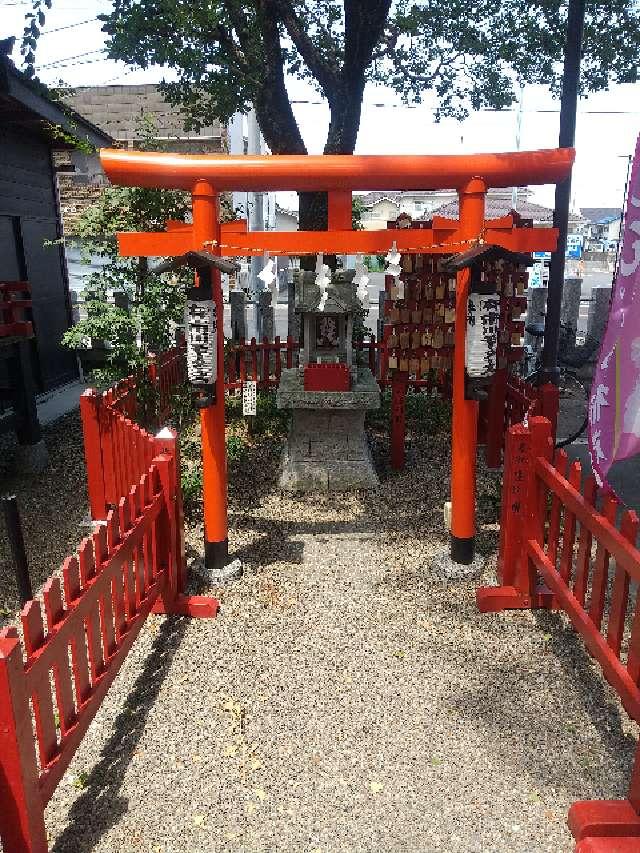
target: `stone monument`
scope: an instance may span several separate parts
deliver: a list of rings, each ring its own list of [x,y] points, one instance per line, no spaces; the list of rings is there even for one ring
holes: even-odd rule
[[[280,486],[283,490],[301,492],[343,491],[372,488],[379,483],[368,447],[364,424],[366,410],[380,407],[380,390],[369,368],[357,365],[352,343],[354,311],[360,307],[352,271],[339,271],[333,274],[324,305],[320,311],[321,294],[314,272],[295,270],[294,277],[296,312],[299,316],[302,338],[299,368],[283,370],[276,398],[278,409],[292,409],[292,419],[283,459]]]

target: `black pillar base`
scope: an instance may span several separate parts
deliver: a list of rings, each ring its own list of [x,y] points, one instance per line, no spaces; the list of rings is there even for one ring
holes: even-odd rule
[[[205,565],[207,569],[215,571],[224,567],[228,562],[228,539],[216,542],[210,542],[205,540],[204,547]]]
[[[471,564],[474,558],[475,544],[475,537],[462,538],[451,535],[451,558],[454,562],[465,565]]]

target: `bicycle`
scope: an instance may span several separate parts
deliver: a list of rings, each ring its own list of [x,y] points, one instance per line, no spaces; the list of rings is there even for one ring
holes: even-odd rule
[[[558,355],[559,376],[558,384],[561,400],[577,396],[587,405],[590,387],[589,381],[580,377],[574,368],[578,369],[587,364],[592,354],[592,347],[587,347],[583,353],[574,358]],[[522,364],[521,376],[526,382],[537,384],[543,371],[542,358],[545,325],[544,321],[545,313],[540,311],[541,320],[532,322],[525,325],[525,331],[533,340],[533,344],[525,344],[525,354]],[[555,449],[561,449],[573,443],[585,432],[588,424],[588,411],[579,428],[566,437],[555,441]],[[561,331],[568,331],[568,327],[561,323]]]

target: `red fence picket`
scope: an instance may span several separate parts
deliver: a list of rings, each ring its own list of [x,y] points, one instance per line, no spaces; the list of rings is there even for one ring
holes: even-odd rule
[[[579,461],[569,466],[566,454],[560,450],[552,457],[552,427],[548,419],[534,416],[525,427],[524,423],[510,428],[507,442],[497,586],[477,589],[478,607],[484,612],[515,608],[562,607],[601,668],[606,679],[617,692],[628,714],[640,723],[640,594],[630,600],[630,583],[640,584],[640,551],[636,546],[639,523],[636,513],[621,506],[612,495],[598,490],[593,476],[583,482]],[[616,851],[633,847],[617,846],[620,840],[634,838],[640,850],[640,751],[639,747],[627,800],[576,802],[569,812],[569,824],[578,843],[577,851]]]
[[[299,344],[289,336],[283,343],[278,335],[272,343],[265,337],[261,343],[254,338],[248,343],[243,339],[228,347],[225,358],[225,390],[240,390],[244,381],[256,381],[258,389],[265,390],[276,388],[279,384],[281,376],[283,360],[288,370],[294,366],[294,358],[299,351]]]
[[[169,418],[171,410],[171,398],[175,388],[186,381],[186,348],[184,342],[159,354],[151,354],[147,370],[149,378],[156,391],[157,420],[161,425]]]
[[[42,590],[47,630],[39,600],[29,601],[21,613],[26,661],[15,628],[6,628],[0,632],[0,836],[5,850],[14,853],[47,853],[44,810],[150,611],[214,617],[219,607],[214,599],[184,595],[185,575],[182,505],[179,485],[176,437],[168,431],[154,440],[151,464],[108,512],[104,524],[80,544],[78,555],[65,560],[61,578],[52,575]],[[130,459],[135,460],[137,434],[127,426],[122,432],[122,450],[131,449]],[[127,419],[115,412],[125,425]]]

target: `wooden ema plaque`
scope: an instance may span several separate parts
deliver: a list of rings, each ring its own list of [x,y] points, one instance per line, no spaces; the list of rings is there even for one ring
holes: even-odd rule
[[[388,373],[399,371],[430,388],[442,390],[449,387],[453,360],[455,318],[456,274],[444,271],[443,266],[449,255],[436,254],[408,254],[402,256],[402,271],[398,280],[393,276],[385,276],[386,295],[383,333],[387,356]],[[522,336],[524,332],[524,321],[519,319],[526,308],[526,298],[523,294],[527,284],[527,270],[501,260],[486,263],[482,273],[484,282],[500,296],[500,315],[498,327],[497,369],[504,368],[522,358]]]

